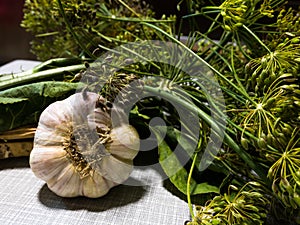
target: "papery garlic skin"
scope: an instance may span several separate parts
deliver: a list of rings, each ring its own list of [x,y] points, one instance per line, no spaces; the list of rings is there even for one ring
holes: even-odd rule
[[[123,182],[129,177],[133,167],[132,160],[137,155],[139,148],[139,137],[135,129],[131,126],[127,124],[123,124],[117,127],[111,127],[110,115],[105,109],[95,108],[97,101],[103,100],[98,94],[90,92],[85,93],[77,93],[64,100],[53,103],[46,108],[41,115],[35,135],[33,149],[30,155],[30,167],[35,175],[46,182],[50,190],[62,197],[69,197],[84,196],[92,198],[100,197],[108,193],[111,188]]]

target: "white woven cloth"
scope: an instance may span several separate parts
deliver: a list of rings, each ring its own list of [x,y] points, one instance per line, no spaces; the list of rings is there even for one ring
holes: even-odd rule
[[[46,225],[50,224],[55,225],[91,225],[89,224],[101,225],[183,225],[186,220],[189,220],[189,214],[186,202],[173,195],[160,184],[140,186],[134,186],[120,185],[111,189],[109,193],[105,196],[97,199],[90,199],[82,197],[74,198],[63,198],[59,197],[50,191],[44,182],[35,177],[28,165],[28,157],[18,158],[5,159],[0,161],[0,225]],[[152,169],[148,169],[135,172],[135,183],[151,180],[160,179],[159,173]]]

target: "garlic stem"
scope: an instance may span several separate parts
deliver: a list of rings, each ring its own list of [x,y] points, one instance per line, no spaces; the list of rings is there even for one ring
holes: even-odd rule
[[[47,79],[51,79],[60,75],[67,71],[71,72],[75,72],[86,68],[84,64],[80,64],[78,65],[74,65],[45,70],[45,71],[36,72],[36,73],[31,70],[20,73],[8,75],[4,75],[6,76],[10,76],[10,79],[3,81],[0,80],[0,91],[5,89],[32,82],[35,82]]]

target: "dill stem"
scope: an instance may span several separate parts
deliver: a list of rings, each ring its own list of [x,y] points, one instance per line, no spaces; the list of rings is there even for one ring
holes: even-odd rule
[[[160,32],[169,38],[174,42],[182,47],[206,66],[209,68],[222,79],[228,83],[231,86],[239,93],[252,103],[255,104],[255,102],[250,98],[248,94],[246,94],[236,85],[227,78],[215,68],[210,64],[207,62],[208,58],[204,59],[199,56],[185,45],[174,37],[170,35],[158,27],[152,24],[142,22],[141,24],[143,24],[152,28]],[[230,38],[231,34],[228,34],[223,40],[224,42],[224,39]]]
[[[267,50],[270,55],[272,53],[270,49],[264,44],[256,34],[251,31],[248,27],[243,24],[243,26],[242,26],[246,31],[252,35],[259,44]]]
[[[270,185],[270,183],[263,168],[254,161],[249,154],[244,151],[226,132],[223,128],[218,125],[211,117],[202,110],[200,108],[196,107],[188,102],[183,100],[176,96],[172,95],[172,94],[165,91],[160,88],[155,88],[148,86],[144,85],[144,91],[148,91],[150,93],[155,94],[172,102],[175,102],[180,105],[186,109],[196,113],[208,124],[210,125],[212,130],[217,134],[224,137],[223,141],[240,156],[261,179],[268,185]]]
[[[235,79],[241,89],[245,96],[246,94],[248,97],[248,94],[240,80],[236,72],[234,64],[234,47],[232,44],[231,49],[231,68]]]
[[[192,164],[188,175],[187,184],[187,198],[190,214],[192,218],[193,221],[195,217],[195,216],[193,212],[193,209],[191,199],[191,189],[190,191],[191,185],[190,185],[191,183],[192,173],[195,166],[195,163],[197,158],[198,152],[196,152],[193,158]]]

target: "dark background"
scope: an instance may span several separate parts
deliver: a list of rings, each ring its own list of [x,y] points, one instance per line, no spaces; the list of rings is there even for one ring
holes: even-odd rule
[[[30,54],[30,47],[29,43],[31,39],[31,36],[24,29],[20,27],[20,23],[22,19],[23,15],[23,8],[24,0],[0,0],[0,65],[6,63],[15,59],[35,59],[34,55]],[[172,14],[176,14],[178,18],[186,14],[186,10],[183,3],[180,12],[177,11],[176,6],[179,1],[173,0],[148,0],[148,2],[152,4],[157,15],[158,18],[163,14],[169,15]],[[289,5],[297,7],[300,6],[300,0],[290,0]],[[201,25],[205,26],[205,22]],[[189,27],[183,26],[187,29]]]
[[[0,0],[0,65],[9,61],[16,59],[34,59],[34,56],[30,52],[29,48],[30,48],[29,44],[31,37],[24,29],[20,27],[20,23],[22,19],[23,15],[23,9],[24,0]]]

